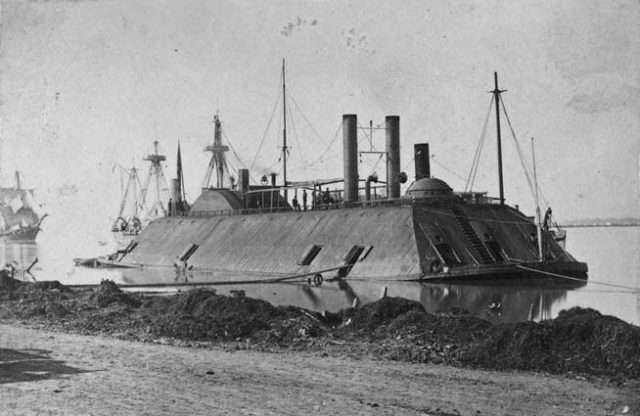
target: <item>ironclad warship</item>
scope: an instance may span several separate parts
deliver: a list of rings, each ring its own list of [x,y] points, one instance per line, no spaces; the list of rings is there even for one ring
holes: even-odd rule
[[[222,144],[218,116],[213,145],[206,148],[213,153],[208,172],[217,171],[216,185],[207,185],[188,211],[176,208],[183,205],[181,180],[173,181],[173,209],[168,216],[152,221],[127,249],[111,259],[114,265],[134,267],[171,267],[205,271],[209,279],[217,281],[238,281],[248,278],[267,281],[310,275],[315,280],[358,278],[368,280],[477,279],[558,276],[580,279],[587,279],[587,264],[578,261],[558,242],[549,226],[549,219],[535,219],[506,204],[503,189],[499,116],[500,92],[496,73],[494,96],[497,120],[500,186],[498,199],[489,197],[486,192],[454,192],[446,182],[431,175],[428,143],[415,144],[415,180],[401,196],[401,184],[407,177],[400,169],[400,117],[393,115],[385,117],[386,147],[381,154],[386,156],[386,182],[380,191],[378,178],[370,176],[365,179],[359,177],[358,158],[364,151],[358,151],[358,123],[356,114],[342,115],[344,188],[331,192],[322,186],[336,181],[293,182],[287,180],[286,110],[282,151],[284,179],[277,185],[275,175],[258,185],[250,184],[248,169],[239,169],[237,182],[228,187],[223,186],[226,146]],[[283,66],[283,99],[285,87]]]

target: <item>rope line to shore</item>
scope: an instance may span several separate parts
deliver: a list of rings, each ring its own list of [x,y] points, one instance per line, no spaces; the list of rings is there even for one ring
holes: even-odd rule
[[[576,278],[569,276],[559,274],[526,267],[521,265],[516,265],[518,268],[529,271],[556,277],[563,278],[576,281],[585,282],[585,279]],[[634,292],[640,292],[640,288],[636,287],[627,286],[614,284],[610,283],[600,282],[592,280],[589,280],[586,282],[595,284],[623,289]]]
[[[269,279],[258,279],[234,281],[195,282],[152,283],[126,284],[118,284],[118,286],[127,288],[166,287],[189,286],[215,286],[236,285],[259,284],[284,283],[300,283],[309,281],[305,277],[315,276],[315,275],[338,270],[347,267],[343,265],[330,268],[275,278]],[[75,284],[68,286],[75,287],[91,287],[99,285],[97,284]],[[327,279],[327,281],[331,281],[334,279]]]

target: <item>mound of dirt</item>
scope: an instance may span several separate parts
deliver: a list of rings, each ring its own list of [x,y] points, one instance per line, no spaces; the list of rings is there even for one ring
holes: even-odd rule
[[[67,286],[64,285],[55,279],[54,281],[41,281],[35,282],[31,285],[27,286],[33,290],[40,291],[57,291],[65,293],[73,293],[73,290]]]
[[[321,337],[327,335],[330,330],[343,321],[337,315],[328,313],[322,314],[305,310],[301,308],[292,306],[278,308],[285,316],[270,321],[268,330],[258,332],[252,337],[252,341],[266,347],[274,344],[280,346],[294,348],[304,347],[308,346],[309,342]]]
[[[11,277],[11,273],[8,270],[4,269],[0,271],[0,295],[5,295],[16,290],[16,288],[23,285],[24,283]]]
[[[369,332],[373,333],[381,327],[387,325],[399,317],[413,311],[426,314],[424,308],[420,303],[406,299],[397,297],[385,297],[375,302],[365,305],[360,308],[350,308],[340,312],[345,322],[344,326],[350,332],[355,330],[362,332]]]
[[[463,362],[491,368],[506,369],[542,370],[553,372],[565,372],[570,371],[584,373],[606,375],[622,374],[634,378],[640,378],[640,328],[626,323],[612,316],[604,316],[595,310],[576,307],[566,311],[562,311],[556,319],[545,321],[539,323],[529,322],[496,325],[487,329],[483,340],[468,345],[461,351],[460,358]]]
[[[0,303],[0,311],[3,316],[18,318],[36,318],[40,317],[49,318],[57,318],[65,316],[69,313],[68,309],[63,304],[69,297],[72,293],[71,289],[63,285],[58,281],[26,282],[21,281],[11,278],[9,274],[5,272],[0,272],[0,300],[5,301]]]
[[[123,293],[114,282],[105,279],[97,289],[77,289],[74,293],[58,282],[25,283],[12,279],[8,275],[0,273],[0,319],[15,319],[82,334],[105,334],[135,340],[157,340],[163,338],[181,341],[202,341],[228,343],[240,347],[276,350],[283,348],[343,354],[358,357],[363,355],[401,361],[443,363],[503,370],[508,369],[532,370],[562,373],[570,372],[627,379],[640,379],[640,328],[590,309],[573,308],[548,321],[493,325],[462,310],[454,310],[434,315],[427,313],[420,303],[401,298],[384,298],[357,309],[351,307],[336,314],[315,312],[292,306],[276,307],[265,301],[242,296],[222,296],[211,290],[198,289],[174,295],[150,296]]]
[[[138,298],[125,293],[111,280],[106,279],[101,281],[99,286],[91,296],[90,299],[98,306],[102,308],[106,307],[115,303],[136,308],[140,306],[142,301]]]
[[[334,332],[342,338],[348,340],[368,340],[372,343],[367,353],[395,360],[417,362],[447,362],[455,365],[458,350],[461,345],[480,338],[484,332],[491,324],[462,310],[456,310],[437,315],[428,314],[420,304],[403,298],[384,298],[359,309],[344,311],[344,324]]]
[[[267,302],[253,298],[220,296],[213,291],[202,289],[198,289],[182,294],[178,294],[172,301],[162,300],[158,304],[167,306],[165,310],[151,319],[152,323],[151,329],[153,333],[163,336],[202,341],[227,341],[242,338],[248,338],[260,331],[269,329],[271,320],[285,317],[285,313]],[[149,304],[150,310],[158,310],[157,305]]]

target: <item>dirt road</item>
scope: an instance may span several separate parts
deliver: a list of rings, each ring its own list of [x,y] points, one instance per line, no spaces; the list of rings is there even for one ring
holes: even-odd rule
[[[218,349],[188,348],[123,341],[114,339],[44,332],[15,326],[0,325],[0,413],[8,415],[196,415],[223,414],[290,415],[314,414],[385,415],[586,415],[637,414],[640,404],[637,385],[621,387],[568,378],[527,373],[506,373],[461,369],[443,366],[338,358],[306,353],[263,353],[243,351],[229,352]]]

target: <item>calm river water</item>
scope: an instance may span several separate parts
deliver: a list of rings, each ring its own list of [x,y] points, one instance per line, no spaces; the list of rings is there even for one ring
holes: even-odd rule
[[[279,305],[293,304],[311,309],[335,311],[352,305],[355,299],[362,304],[378,299],[386,288],[387,296],[399,296],[420,301],[430,313],[455,307],[464,308],[481,317],[496,322],[507,322],[553,318],[562,310],[575,306],[595,308],[604,314],[616,316],[630,323],[640,326],[640,289],[631,290],[606,285],[616,285],[635,288],[640,288],[640,227],[604,227],[600,228],[569,228],[567,246],[570,253],[579,260],[587,262],[590,270],[588,283],[547,284],[545,280],[535,281],[481,284],[432,284],[424,283],[347,281],[341,284],[325,282],[320,288],[305,283],[238,285],[215,286],[219,293],[227,293],[241,288],[248,296],[259,297]],[[24,267],[39,259],[31,271],[37,280],[58,280],[66,284],[86,284],[99,283],[101,279],[108,278],[120,283],[133,283],[160,280],[164,282],[197,282],[203,275],[192,274],[177,276],[172,269],[150,270],[97,270],[74,267],[72,258],[106,254],[114,250],[114,242],[99,240],[101,236],[87,235],[79,230],[72,230],[63,237],[55,232],[47,233],[46,228],[35,244],[13,243],[0,243],[0,261],[4,264],[13,262]],[[490,310],[488,305],[500,303],[500,309]]]

